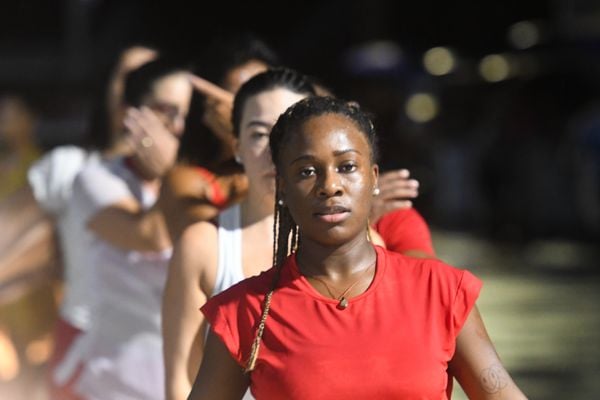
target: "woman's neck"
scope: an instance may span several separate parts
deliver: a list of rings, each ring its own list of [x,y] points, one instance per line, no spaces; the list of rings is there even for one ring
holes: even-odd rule
[[[251,225],[263,220],[267,220],[267,222],[272,224],[274,212],[274,194],[270,193],[259,193],[249,190],[245,198],[241,203],[242,219],[242,225],[244,226]]]
[[[297,260],[300,271],[305,275],[312,276],[325,276],[334,280],[337,280],[351,275],[366,268],[374,263],[376,259],[376,253],[372,243],[368,241],[366,232],[341,245],[333,246],[322,245],[307,238],[303,237],[297,253]]]

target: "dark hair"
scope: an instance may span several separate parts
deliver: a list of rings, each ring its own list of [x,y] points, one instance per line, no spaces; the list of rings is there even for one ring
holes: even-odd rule
[[[279,65],[279,59],[273,50],[259,37],[251,33],[238,33],[225,36],[219,36],[212,40],[203,50],[195,63],[194,73],[218,85],[222,86],[227,75],[230,71],[252,61],[260,61],[271,67]],[[221,140],[215,136],[203,122],[202,117],[205,110],[204,102],[206,97],[197,91],[193,91],[184,133],[181,139],[178,156],[179,161],[211,167],[217,162],[220,152]]]
[[[131,106],[137,107],[141,105],[145,96],[151,92],[152,86],[156,81],[166,76],[179,72],[184,72],[190,70],[185,66],[177,63],[170,59],[160,57],[145,64],[127,74],[124,87],[124,102]]]
[[[304,94],[308,96],[314,96],[316,93],[312,81],[306,76],[292,69],[284,67],[277,67],[258,74],[253,77],[243,84],[235,97],[232,114],[232,123],[235,135],[239,137],[241,120],[244,107],[248,98],[262,92],[277,88],[283,88],[299,94]]]
[[[201,53],[196,64],[195,72],[204,78],[214,83],[221,84],[230,71],[251,61],[260,61],[270,67],[280,66],[280,62],[279,58],[275,52],[263,39],[251,32],[244,32],[242,33],[232,33],[216,37],[206,45],[205,49]]]
[[[366,137],[370,146],[372,162],[376,163],[378,159],[377,140],[375,129],[368,113],[362,110],[357,102],[349,102],[340,98],[319,96],[301,100],[289,108],[280,116],[271,133],[270,138],[270,147],[273,160],[277,168],[279,166],[280,156],[280,151],[287,142],[289,138],[302,123],[311,118],[326,114],[337,114],[345,116],[353,122]]]
[[[374,164],[377,159],[376,133],[372,122],[367,113],[362,110],[356,102],[350,102],[332,97],[312,96],[299,101],[290,107],[279,117],[270,134],[270,147],[272,158],[277,170],[277,175],[280,176],[281,149],[289,142],[290,136],[297,133],[299,127],[309,119],[326,114],[336,114],[344,116],[353,122],[366,137],[371,151],[371,160]],[[271,288],[265,297],[263,304],[262,312],[246,367],[248,372],[253,370],[257,359],[261,340],[269,310],[272,297],[279,280],[283,261],[292,253],[296,251],[301,239],[299,229],[289,211],[281,201],[279,187],[277,183],[274,218],[274,236],[273,265],[275,272]]]

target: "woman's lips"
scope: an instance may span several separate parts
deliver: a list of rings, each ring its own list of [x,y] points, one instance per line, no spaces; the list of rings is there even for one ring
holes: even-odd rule
[[[338,223],[348,218],[350,214],[350,210],[344,207],[338,206],[329,207],[323,208],[314,213],[317,218],[325,222],[330,223]]]

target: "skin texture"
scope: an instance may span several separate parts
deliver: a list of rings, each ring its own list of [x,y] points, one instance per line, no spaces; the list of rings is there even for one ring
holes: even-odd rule
[[[198,309],[212,295],[216,279],[218,242],[217,228],[210,222],[199,222],[191,225],[185,230],[175,245],[173,258],[170,264],[165,292],[163,298],[163,325],[164,353],[167,376],[167,399],[184,399],[189,393],[203,355],[205,321]],[[271,129],[280,114],[289,106],[305,96],[277,87],[248,98],[245,104],[239,131],[240,136],[233,146],[245,168],[248,184],[247,194],[241,204],[242,222],[242,264],[245,276],[251,276],[269,268],[272,264],[273,218],[275,187],[275,173],[268,144]]]
[[[364,234],[370,207],[372,189],[377,181],[377,166],[370,163],[367,140],[347,117],[331,114],[326,114],[306,120],[282,152],[280,171],[280,187],[288,208],[300,227],[302,238],[297,257],[299,268],[318,291],[327,296],[327,291],[310,277],[318,276],[339,287],[349,284],[375,260],[374,250]],[[478,310],[474,307],[456,341],[456,353],[449,366],[450,372],[454,374],[470,399],[525,399],[502,365],[488,336]],[[209,334],[205,355],[192,392],[187,399],[239,399],[249,383],[249,375],[244,375],[225,347],[215,335]],[[367,289],[373,278],[373,272],[361,276],[359,284],[349,293],[349,297],[357,296]],[[323,218],[322,213],[341,211],[334,219]],[[349,211],[332,208],[334,205],[343,207]]]

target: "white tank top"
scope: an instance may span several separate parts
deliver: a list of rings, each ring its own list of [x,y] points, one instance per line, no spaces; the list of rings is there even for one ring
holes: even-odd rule
[[[217,275],[214,289],[212,294],[213,296],[219,293],[245,278],[242,263],[242,236],[241,223],[240,206],[236,204],[220,213],[218,219],[218,252]],[[248,388],[242,400],[254,400]]]
[[[235,205],[220,213],[218,219],[218,253],[217,274],[214,289],[212,294],[213,296],[219,293],[245,278],[242,265],[242,238],[240,205]]]

